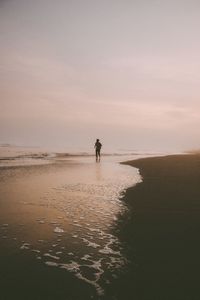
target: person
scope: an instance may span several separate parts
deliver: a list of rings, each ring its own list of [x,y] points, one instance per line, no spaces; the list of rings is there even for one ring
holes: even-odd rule
[[[100,161],[100,153],[102,145],[99,140],[100,139],[96,139],[95,145],[94,146],[96,154],[96,161]]]

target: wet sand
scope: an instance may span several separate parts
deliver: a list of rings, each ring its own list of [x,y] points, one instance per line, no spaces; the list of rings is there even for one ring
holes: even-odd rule
[[[116,286],[120,299],[153,300],[176,300],[180,299],[195,300],[200,299],[199,271],[200,269],[200,239],[199,235],[200,231],[200,155],[174,155],[170,156],[141,159],[126,163],[139,169],[143,178],[143,182],[127,190],[124,199],[129,211],[122,217],[118,227],[120,239],[127,250],[126,254],[130,261],[128,272],[123,276]]]
[[[118,218],[125,210],[124,204],[120,199],[124,190],[131,186],[139,180],[138,172],[132,168],[105,159],[100,163],[96,163],[93,157],[88,158],[56,159],[51,164],[5,167],[0,167],[0,287],[0,299],[5,300],[17,299],[44,300],[115,299],[112,294],[108,299],[106,293],[107,288],[115,278],[120,276],[121,270],[125,268],[126,260],[119,240],[113,229],[117,223]]]
[[[199,236],[200,228],[200,155],[174,155],[170,156],[140,159],[125,163],[138,168],[143,178],[142,182],[128,189],[122,199],[118,201],[119,194],[115,192],[120,186],[122,177],[127,178],[127,170],[132,182],[132,168],[123,171],[116,166],[103,163],[98,165],[86,162],[82,164],[75,161],[68,162],[60,161],[49,165],[1,169],[0,176],[0,217],[1,221],[0,232],[1,243],[0,252],[0,280],[1,284],[0,299],[6,300],[15,299],[44,300],[63,299],[133,300],[196,300],[200,298],[199,277],[200,258],[199,260],[200,246]],[[115,175],[117,181],[107,184]],[[134,169],[133,178],[138,173]]]
[[[54,205],[54,195],[53,191],[56,186],[66,184],[69,171],[72,177],[74,164],[51,164],[53,165],[1,168],[0,173],[0,193],[1,197],[0,206],[0,286],[0,300],[23,299],[38,300],[51,299],[80,299],[81,294],[84,300],[90,295],[96,295],[94,287],[76,278],[72,273],[60,268],[54,268],[45,263],[45,261],[55,263],[61,259],[61,255],[66,256],[72,250],[64,247],[70,243],[62,232],[58,233],[54,232],[55,228],[60,228],[69,227],[71,231],[72,225],[66,219],[66,214],[59,209],[59,202]]]

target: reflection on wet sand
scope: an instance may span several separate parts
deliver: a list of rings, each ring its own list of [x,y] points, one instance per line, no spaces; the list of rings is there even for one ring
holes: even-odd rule
[[[111,232],[112,227],[117,219],[118,214],[122,214],[125,208],[119,198],[125,189],[140,180],[137,171],[127,166],[117,164],[113,162],[95,163],[90,158],[82,163],[75,160],[69,163],[67,160],[57,161],[53,164],[49,165],[15,168],[3,168],[0,175],[2,179],[0,187],[1,198],[1,206],[0,215],[2,222],[0,226],[0,238],[8,252],[14,249],[18,249],[26,255],[30,252],[34,255],[36,260],[52,268],[64,269],[83,281],[93,286],[99,295],[103,294],[105,285],[109,283],[113,276],[117,276],[117,272],[126,264],[126,259],[122,254],[120,242]]]

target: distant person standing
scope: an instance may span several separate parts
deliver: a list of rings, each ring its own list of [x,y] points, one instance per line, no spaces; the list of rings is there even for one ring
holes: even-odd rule
[[[96,142],[94,146],[96,153],[96,161],[100,161],[100,154],[102,145],[99,140],[100,139],[96,139]]]

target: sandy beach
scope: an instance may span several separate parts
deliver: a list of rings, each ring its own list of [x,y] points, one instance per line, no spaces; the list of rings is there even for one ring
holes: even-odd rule
[[[120,238],[123,242],[127,251],[127,255],[132,263],[132,266],[119,284],[119,293],[126,293],[125,299],[151,300],[186,299],[184,300],[200,299],[199,273],[200,259],[199,260],[200,242],[199,236],[200,226],[200,155],[174,155],[170,156],[141,159],[126,163],[139,169],[144,181],[135,187],[127,189],[124,199],[129,211],[123,217],[120,224]]]
[[[200,155],[173,155],[169,156],[143,158],[119,164],[110,162],[110,157],[97,164],[89,157],[84,161],[59,159],[51,164],[1,168],[0,176],[1,180],[0,188],[1,198],[0,224],[1,300],[17,299],[32,299],[36,300],[63,299],[127,300],[131,299],[140,300],[198,300],[200,295],[199,280],[199,257],[200,245],[199,241],[200,219],[200,189],[199,185],[200,171]],[[138,176],[138,169],[142,179],[141,183]]]

